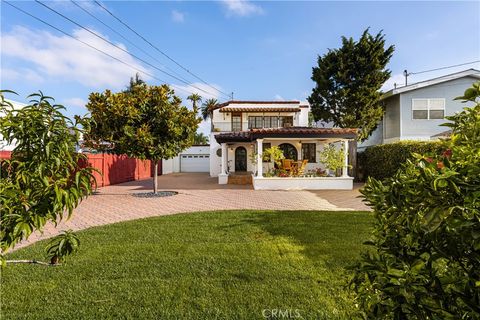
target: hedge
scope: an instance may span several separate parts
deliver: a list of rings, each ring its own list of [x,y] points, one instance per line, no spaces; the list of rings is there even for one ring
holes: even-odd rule
[[[359,167],[362,170],[364,178],[371,177],[382,180],[393,176],[407,159],[413,159],[412,153],[417,153],[422,154],[432,152],[438,154],[443,151],[442,142],[440,141],[402,141],[394,143],[374,146],[366,148],[366,150],[358,155]]]

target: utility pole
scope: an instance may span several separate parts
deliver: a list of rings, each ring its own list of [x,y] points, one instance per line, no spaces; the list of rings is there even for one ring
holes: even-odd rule
[[[231,92],[231,99],[233,102],[234,98],[234,92]]]
[[[405,86],[407,86],[408,82],[408,78],[409,74],[407,70],[405,69],[403,73],[405,77]]]

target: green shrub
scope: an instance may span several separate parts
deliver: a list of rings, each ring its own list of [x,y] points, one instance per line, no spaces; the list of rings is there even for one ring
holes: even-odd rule
[[[357,301],[364,319],[480,319],[480,102],[474,108],[467,108],[462,112],[447,119],[454,121],[445,125],[452,128],[452,138],[445,142],[445,149],[440,155],[433,153],[422,155],[416,154],[392,177],[383,182],[370,177],[362,192],[368,204],[374,208],[375,226],[371,243],[373,249],[364,254],[351,283],[357,294]],[[480,97],[480,82],[467,90],[463,98],[474,102],[476,97]]]
[[[440,153],[442,149],[442,143],[438,141],[403,141],[394,143],[369,147],[358,157],[360,167],[363,168],[364,176],[382,180],[393,176],[406,161],[414,159],[413,154],[416,153],[420,154],[431,153]]]
[[[3,160],[0,176],[0,261],[4,264],[4,254],[19,242],[26,239],[35,231],[41,231],[47,223],[56,224],[64,218],[69,218],[82,200],[92,193],[92,185],[95,181],[93,174],[94,169],[88,166],[82,167],[81,163],[86,161],[85,155],[77,153],[75,149],[82,131],[78,122],[73,122],[62,114],[64,106],[52,104],[53,99],[42,94],[33,94],[28,97],[32,99],[31,104],[20,109],[16,109],[4,99],[3,91],[0,91],[0,134],[7,143],[15,145],[9,160]]]

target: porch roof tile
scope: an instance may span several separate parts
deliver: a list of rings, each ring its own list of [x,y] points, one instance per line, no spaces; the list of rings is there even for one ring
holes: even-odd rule
[[[272,112],[299,112],[301,108],[297,107],[271,107],[273,108],[265,107],[227,107],[220,109],[219,113],[220,112]]]
[[[246,142],[253,141],[260,138],[303,138],[307,137],[312,138],[335,138],[354,139],[357,135],[359,129],[353,128],[322,128],[300,127],[288,127],[284,128],[275,128],[253,129],[246,131],[222,133],[216,134],[215,138],[219,143],[230,142]]]

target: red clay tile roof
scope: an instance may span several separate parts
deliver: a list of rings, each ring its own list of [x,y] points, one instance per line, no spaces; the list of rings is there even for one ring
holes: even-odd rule
[[[214,107],[209,110],[214,110],[225,107],[231,104],[300,104],[300,101],[295,100],[289,101],[252,101],[246,100],[244,101],[240,100],[232,100],[224,103],[218,104]]]
[[[355,139],[359,130],[355,128],[323,128],[301,127],[288,127],[286,128],[276,128],[254,129],[249,131],[231,132],[220,133],[215,135],[216,140],[220,143],[225,142],[247,142],[256,140],[258,138],[282,138],[295,137],[302,138],[300,137],[335,138]]]
[[[219,110],[219,112],[299,112],[301,108],[297,107],[274,107],[270,108],[266,107],[225,107]]]

